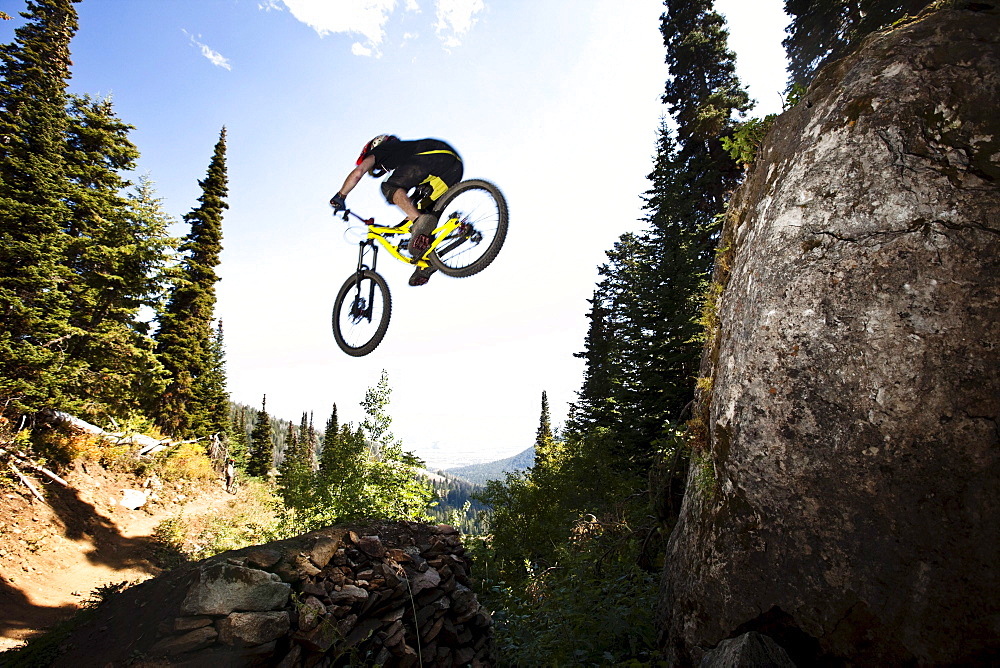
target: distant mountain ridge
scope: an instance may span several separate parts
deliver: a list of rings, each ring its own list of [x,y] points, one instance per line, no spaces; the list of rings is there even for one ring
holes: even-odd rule
[[[522,452],[508,458],[496,461],[445,469],[444,473],[478,485],[485,485],[488,480],[502,480],[505,473],[525,470],[534,465],[534,447],[532,446]]]

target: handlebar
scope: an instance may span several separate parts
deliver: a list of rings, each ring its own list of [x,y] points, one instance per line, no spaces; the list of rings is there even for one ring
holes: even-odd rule
[[[352,211],[348,209],[344,209],[342,218],[345,222],[349,220],[349,216],[353,216],[359,220],[367,225],[374,225],[374,217],[366,219]],[[334,211],[334,216],[338,215],[338,211]]]

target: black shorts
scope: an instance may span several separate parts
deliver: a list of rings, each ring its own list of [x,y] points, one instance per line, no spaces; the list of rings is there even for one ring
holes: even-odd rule
[[[381,187],[386,200],[391,204],[396,190],[401,188],[407,192],[412,188],[423,183],[429,183],[435,188],[431,199],[436,200],[450,187],[461,181],[464,169],[461,160],[449,153],[438,153],[428,155],[415,155],[399,165],[383,183]]]

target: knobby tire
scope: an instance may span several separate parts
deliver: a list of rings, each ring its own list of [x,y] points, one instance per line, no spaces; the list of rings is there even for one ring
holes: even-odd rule
[[[345,301],[350,309],[357,294],[358,273],[352,274],[345,282],[338,293],[334,305],[332,317],[333,332],[338,345],[348,355],[359,357],[369,354],[380,344],[388,328],[391,315],[391,297],[387,283],[381,275],[371,270],[364,270],[360,275],[362,295],[367,301],[378,300],[377,304],[367,303],[368,308],[381,307],[377,325],[363,318],[353,323],[349,310],[344,312]],[[360,341],[353,341],[352,332],[365,321],[368,326],[374,326],[374,332]],[[370,285],[374,285],[374,293],[370,289]]]
[[[476,179],[471,179],[459,183],[448,190],[441,199],[436,202],[432,212],[439,216],[448,215],[450,207],[457,198],[474,190],[484,191],[495,203],[496,210],[495,233],[488,246],[477,259],[465,266],[453,266],[449,264],[450,258],[446,257],[448,251],[453,245],[460,247],[465,241],[446,239],[432,252],[428,255],[428,259],[434,268],[451,277],[468,277],[480,272],[492,263],[504,243],[508,226],[508,208],[505,198],[497,186],[487,181]],[[489,224],[493,225],[492,216]]]

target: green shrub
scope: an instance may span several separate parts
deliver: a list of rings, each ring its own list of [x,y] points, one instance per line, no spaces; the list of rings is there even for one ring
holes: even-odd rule
[[[218,477],[210,459],[205,452],[204,447],[197,443],[185,443],[169,448],[155,457],[152,468],[161,478],[168,481],[177,480],[212,480]]]
[[[558,549],[558,558],[551,566],[540,568],[526,565],[530,574],[525,582],[514,586],[484,577],[480,598],[492,611],[496,629],[496,640],[501,664],[523,666],[573,666],[652,665],[656,657],[656,631],[653,620],[658,590],[656,573],[644,571],[635,565],[639,541],[622,525],[607,533],[597,521],[583,521],[577,525],[578,535]]]
[[[722,146],[737,163],[747,166],[754,161],[758,147],[771,128],[777,116],[769,113],[764,119],[752,118],[737,125],[732,135],[722,138]]]
[[[734,161],[748,167],[755,159],[757,150],[776,120],[777,114],[769,114],[762,119],[758,118],[752,118],[737,125],[732,135],[722,138],[722,146],[730,155]],[[806,92],[806,88],[797,82],[789,91],[783,103],[783,111],[791,108],[798,104]]]

